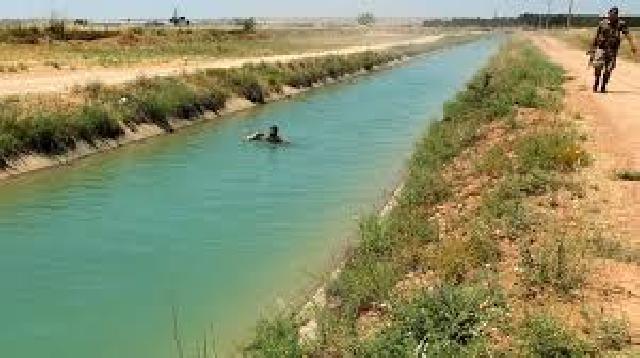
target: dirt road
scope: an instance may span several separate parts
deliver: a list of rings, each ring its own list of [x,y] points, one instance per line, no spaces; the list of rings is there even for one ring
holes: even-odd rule
[[[640,66],[625,60],[618,60],[618,67],[615,71],[607,94],[591,93],[593,81],[593,69],[587,69],[587,57],[583,51],[568,48],[566,44],[557,39],[549,37],[536,37],[535,41],[546,54],[565,68],[572,79],[569,84],[570,89],[569,93],[570,97],[580,97],[586,101],[580,106],[598,114],[600,126],[607,126],[611,132],[610,145],[611,149],[616,151],[620,165],[627,168],[640,170]]]
[[[558,39],[547,37],[534,37],[534,42],[553,60],[565,68],[570,79],[567,84],[567,104],[574,113],[579,113],[583,119],[594,131],[594,140],[598,148],[598,152],[608,157],[608,168],[612,177],[614,171],[625,169],[640,171],[640,65],[624,60],[619,60],[607,93],[592,93],[593,69],[587,69],[587,57],[583,51],[572,49]],[[630,238],[640,244],[640,183],[614,182],[623,193],[619,219],[627,218],[625,228],[634,229]]]
[[[0,96],[15,95],[33,93],[41,93],[64,92],[78,85],[84,85],[94,82],[111,85],[129,82],[143,76],[151,77],[176,75],[182,73],[191,73],[202,69],[213,68],[228,68],[239,67],[248,63],[271,62],[285,62],[300,59],[319,57],[334,54],[344,55],[369,51],[383,51],[397,46],[432,43],[444,37],[439,35],[437,36],[425,36],[410,40],[388,42],[374,45],[360,46],[354,46],[335,50],[315,52],[309,52],[291,55],[279,55],[264,57],[225,59],[213,59],[209,61],[193,61],[178,65],[168,65],[126,68],[107,69],[71,70],[52,70],[45,72],[33,73],[4,74],[0,76]]]
[[[591,182],[598,187],[599,194],[592,199],[597,202],[597,220],[603,223],[602,230],[606,236],[621,241],[625,247],[640,251],[640,182],[625,182],[616,180],[614,176],[615,171],[625,169],[640,171],[640,65],[624,60],[619,60],[607,93],[592,93],[593,69],[587,69],[587,58],[584,51],[569,48],[567,44],[555,38],[543,36],[536,36],[531,39],[553,60],[565,68],[569,80],[565,86],[567,110],[586,128],[591,137],[588,144],[596,160],[591,170],[592,178]],[[604,310],[621,313],[629,319],[633,343],[640,346],[640,265],[607,261],[596,270],[600,287],[612,287],[622,293],[611,298]]]

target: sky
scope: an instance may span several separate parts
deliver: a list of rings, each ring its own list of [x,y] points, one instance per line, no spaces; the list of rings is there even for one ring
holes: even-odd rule
[[[508,16],[527,11],[532,12],[546,12],[547,1],[553,2],[552,12],[566,12],[570,0],[87,0],[0,0],[0,18],[22,18],[49,17],[53,9],[58,16],[70,18],[110,19],[123,18],[169,18],[175,6],[179,6],[181,15],[194,18],[263,17],[351,17],[363,11],[370,11],[379,17],[451,17],[455,16],[490,17],[497,13],[501,16]],[[577,13],[602,13],[607,8],[613,5],[619,5],[623,13],[640,14],[640,0],[574,0]]]

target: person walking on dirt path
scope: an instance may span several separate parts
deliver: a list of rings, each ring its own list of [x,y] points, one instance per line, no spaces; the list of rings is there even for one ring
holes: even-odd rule
[[[594,93],[598,91],[605,93],[606,89],[611,77],[612,72],[615,68],[622,35],[626,37],[629,42],[633,55],[637,54],[637,48],[633,38],[625,21],[619,18],[619,9],[613,6],[608,13],[608,17],[600,22],[590,52],[589,52],[592,57],[592,63],[595,69],[595,82],[593,88]]]

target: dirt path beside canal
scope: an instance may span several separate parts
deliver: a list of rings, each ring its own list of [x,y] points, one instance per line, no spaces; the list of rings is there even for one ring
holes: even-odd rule
[[[587,67],[587,60],[584,51],[573,49],[559,39],[547,36],[535,36],[531,39],[555,62],[562,66],[567,72],[568,80],[565,87],[566,95],[566,108],[587,130],[590,135],[588,142],[591,147],[590,152],[595,154],[595,162],[590,174],[598,187],[599,194],[590,199],[596,202],[601,211],[598,215],[608,233],[635,250],[640,249],[640,182],[616,180],[615,173],[624,170],[640,172],[640,65],[620,58],[609,88],[609,92],[605,94],[592,92],[593,70]],[[622,311],[629,319],[634,343],[640,345],[640,266],[612,262],[603,266],[599,275],[601,280],[624,294],[625,298],[611,298],[610,309]]]

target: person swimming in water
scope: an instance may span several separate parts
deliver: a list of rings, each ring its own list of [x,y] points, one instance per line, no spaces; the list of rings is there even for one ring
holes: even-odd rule
[[[247,140],[252,141],[263,141],[274,144],[281,144],[286,142],[279,134],[279,126],[271,126],[270,130],[268,135],[258,132],[246,137]]]
[[[271,126],[269,135],[265,140],[270,143],[279,144],[284,142],[284,141],[279,135],[279,130],[278,126]]]

